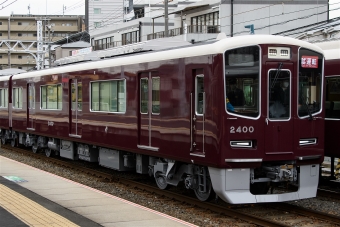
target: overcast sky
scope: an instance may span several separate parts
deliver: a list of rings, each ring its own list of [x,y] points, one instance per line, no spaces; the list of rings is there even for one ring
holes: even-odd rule
[[[9,16],[13,11],[13,14],[29,14],[38,15],[63,15],[63,6],[65,7],[64,12],[65,15],[85,15],[85,0],[0,0],[0,16]],[[30,7],[30,10],[27,8]]]
[[[63,13],[63,6],[67,8],[64,11],[64,15],[85,15],[85,0],[0,0],[0,16],[9,16],[13,11],[13,14],[28,14],[29,12],[28,8],[30,5],[30,14],[39,15],[62,15]],[[330,9],[340,8],[340,0],[330,0]],[[340,9],[336,10],[330,12],[330,18],[340,17]]]

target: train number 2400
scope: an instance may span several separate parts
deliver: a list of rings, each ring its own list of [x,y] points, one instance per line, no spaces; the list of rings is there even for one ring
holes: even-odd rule
[[[252,126],[246,127],[248,126],[239,126],[236,128],[233,126],[231,126],[230,129],[230,133],[253,133],[254,131],[254,127]]]

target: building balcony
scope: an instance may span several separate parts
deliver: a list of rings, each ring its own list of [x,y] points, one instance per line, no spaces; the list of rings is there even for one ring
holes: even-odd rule
[[[95,51],[99,50],[103,50],[107,49],[121,46],[131,44],[139,42],[137,41],[123,40],[121,41],[117,41],[109,43],[101,44],[96,45],[92,46],[92,50]]]
[[[53,26],[54,33],[55,32],[78,32],[79,30],[78,26]]]
[[[37,26],[35,25],[12,25],[11,23],[10,27],[10,31],[13,32],[13,31],[22,32],[30,32],[35,31],[36,33],[37,29]],[[8,27],[6,25],[6,31],[8,31]],[[1,26],[0,28],[1,30]]]
[[[186,34],[190,34],[194,33],[199,34],[205,34],[220,33],[220,26],[218,25],[190,25],[186,27],[187,28],[183,27],[171,29],[168,30],[168,37],[172,37],[181,35]],[[147,40],[150,40],[160,38],[164,38],[165,36],[165,31],[161,31],[163,32],[159,32],[150,34],[147,35]]]

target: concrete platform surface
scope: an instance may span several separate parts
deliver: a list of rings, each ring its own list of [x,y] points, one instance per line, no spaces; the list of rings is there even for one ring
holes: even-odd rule
[[[1,156],[0,157],[0,189],[0,216],[6,215],[10,221],[3,223],[0,220],[0,226],[105,226],[109,227],[142,226],[166,226],[173,227],[196,226],[192,224],[128,201],[86,186],[41,170],[29,166]]]

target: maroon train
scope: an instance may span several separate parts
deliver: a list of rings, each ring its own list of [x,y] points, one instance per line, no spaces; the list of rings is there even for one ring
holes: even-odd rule
[[[229,203],[275,202],[307,198],[316,196],[320,164],[323,160],[324,141],[323,82],[323,51],[315,45],[290,38],[262,35],[255,35],[221,39],[210,42],[154,51],[122,55],[98,61],[81,63],[10,76],[0,77],[0,115],[1,141],[15,146],[19,144],[32,147],[33,153],[43,149],[47,156],[54,154],[66,158],[97,162],[103,166],[121,171],[132,171],[153,176],[161,190],[183,181],[187,189],[193,189],[200,200],[205,201],[215,194]],[[297,189],[292,192],[267,194],[269,188],[279,185],[295,185]]]
[[[340,158],[339,142],[340,116],[340,40],[335,40],[326,42],[314,43],[324,50],[325,62],[325,72],[324,70],[326,88],[325,103],[325,156],[331,157],[331,174],[334,179],[334,158]]]

